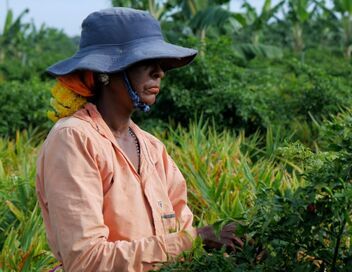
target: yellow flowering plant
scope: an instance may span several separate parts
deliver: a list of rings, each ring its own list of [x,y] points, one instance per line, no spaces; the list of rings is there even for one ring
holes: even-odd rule
[[[87,102],[86,98],[74,92],[58,81],[51,90],[52,97],[50,101],[51,106],[54,110],[47,113],[48,118],[54,122],[58,121],[61,118],[69,116],[84,106]]]

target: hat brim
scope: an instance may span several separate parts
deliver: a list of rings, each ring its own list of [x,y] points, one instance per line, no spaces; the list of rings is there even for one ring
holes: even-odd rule
[[[138,42],[116,45],[91,46],[81,49],[72,57],[57,63],[51,66],[47,69],[47,72],[55,76],[60,76],[68,74],[78,70],[88,70],[105,73],[115,73],[126,69],[130,66],[141,61],[151,59],[163,59],[163,68],[165,71],[184,66],[188,64],[194,59],[197,54],[196,50],[175,45],[166,42],[160,39],[139,39]]]

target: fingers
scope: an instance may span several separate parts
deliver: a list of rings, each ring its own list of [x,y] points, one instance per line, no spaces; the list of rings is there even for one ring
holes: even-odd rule
[[[235,238],[235,236],[234,232],[227,232],[223,231],[221,232],[219,237],[227,239],[232,239],[234,236]]]
[[[240,238],[236,236],[232,233],[226,233],[220,236],[220,238],[221,241],[229,240],[230,241],[236,246],[242,248],[244,245],[244,243],[241,238]]]
[[[229,240],[227,240],[226,243],[225,243],[221,246],[222,248],[225,244],[226,250],[227,250],[231,252],[235,252],[234,253],[236,252],[236,248],[233,242]]]
[[[235,236],[234,236],[233,240],[235,244],[241,248],[245,247],[244,246],[244,242],[239,238]]]
[[[241,238],[240,238],[235,235],[236,225],[235,223],[231,223],[224,226],[221,231],[219,236],[215,234],[213,226],[207,226],[197,229],[197,233],[202,239],[205,247],[209,249],[221,249],[224,245],[228,251],[236,252],[236,249],[243,249],[244,243]]]
[[[235,253],[242,250],[246,244],[253,248],[257,244],[255,240],[248,236],[238,237],[235,235],[236,227],[236,223],[231,223],[224,226],[219,234],[215,234],[214,227],[210,225],[205,227],[199,228],[197,230],[198,235],[202,238],[205,250],[217,249],[218,250],[225,247],[227,253]],[[268,253],[265,249],[263,250],[261,246],[256,247],[255,257],[255,261],[259,263],[266,259]]]
[[[240,238],[235,235],[236,228],[236,224],[232,222],[224,226],[221,233],[221,238],[230,239],[233,243],[234,245],[238,247],[243,248],[244,244],[244,243]]]
[[[235,232],[236,228],[236,224],[233,222],[228,224],[227,224],[223,227],[222,231],[224,231]]]
[[[262,262],[260,261],[265,260],[268,255],[267,251],[265,250],[263,250],[258,253],[260,254],[257,254],[256,259],[257,262]]]

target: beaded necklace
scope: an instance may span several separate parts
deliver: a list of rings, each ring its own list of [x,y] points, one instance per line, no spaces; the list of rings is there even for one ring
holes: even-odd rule
[[[130,127],[128,129],[129,134],[133,139],[135,143],[136,151],[138,159],[138,165],[137,169],[138,175],[140,172],[140,145],[138,139],[136,135]]]

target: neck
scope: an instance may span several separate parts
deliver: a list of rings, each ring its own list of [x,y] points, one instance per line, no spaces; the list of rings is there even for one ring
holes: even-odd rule
[[[133,112],[134,111],[121,107],[118,106],[120,105],[115,105],[114,107],[110,106],[111,102],[107,101],[105,103],[103,99],[98,101],[96,106],[101,115],[103,119],[109,127],[115,137],[116,138],[120,138],[128,136],[128,129],[130,125],[131,121],[131,116]]]
[[[110,75],[110,82],[107,86],[103,86],[99,93],[96,103],[97,108],[101,115],[104,120],[109,127],[113,134],[116,138],[120,138],[128,135],[128,128],[130,125],[131,120],[131,116],[134,110],[132,102],[125,87],[121,74]]]

